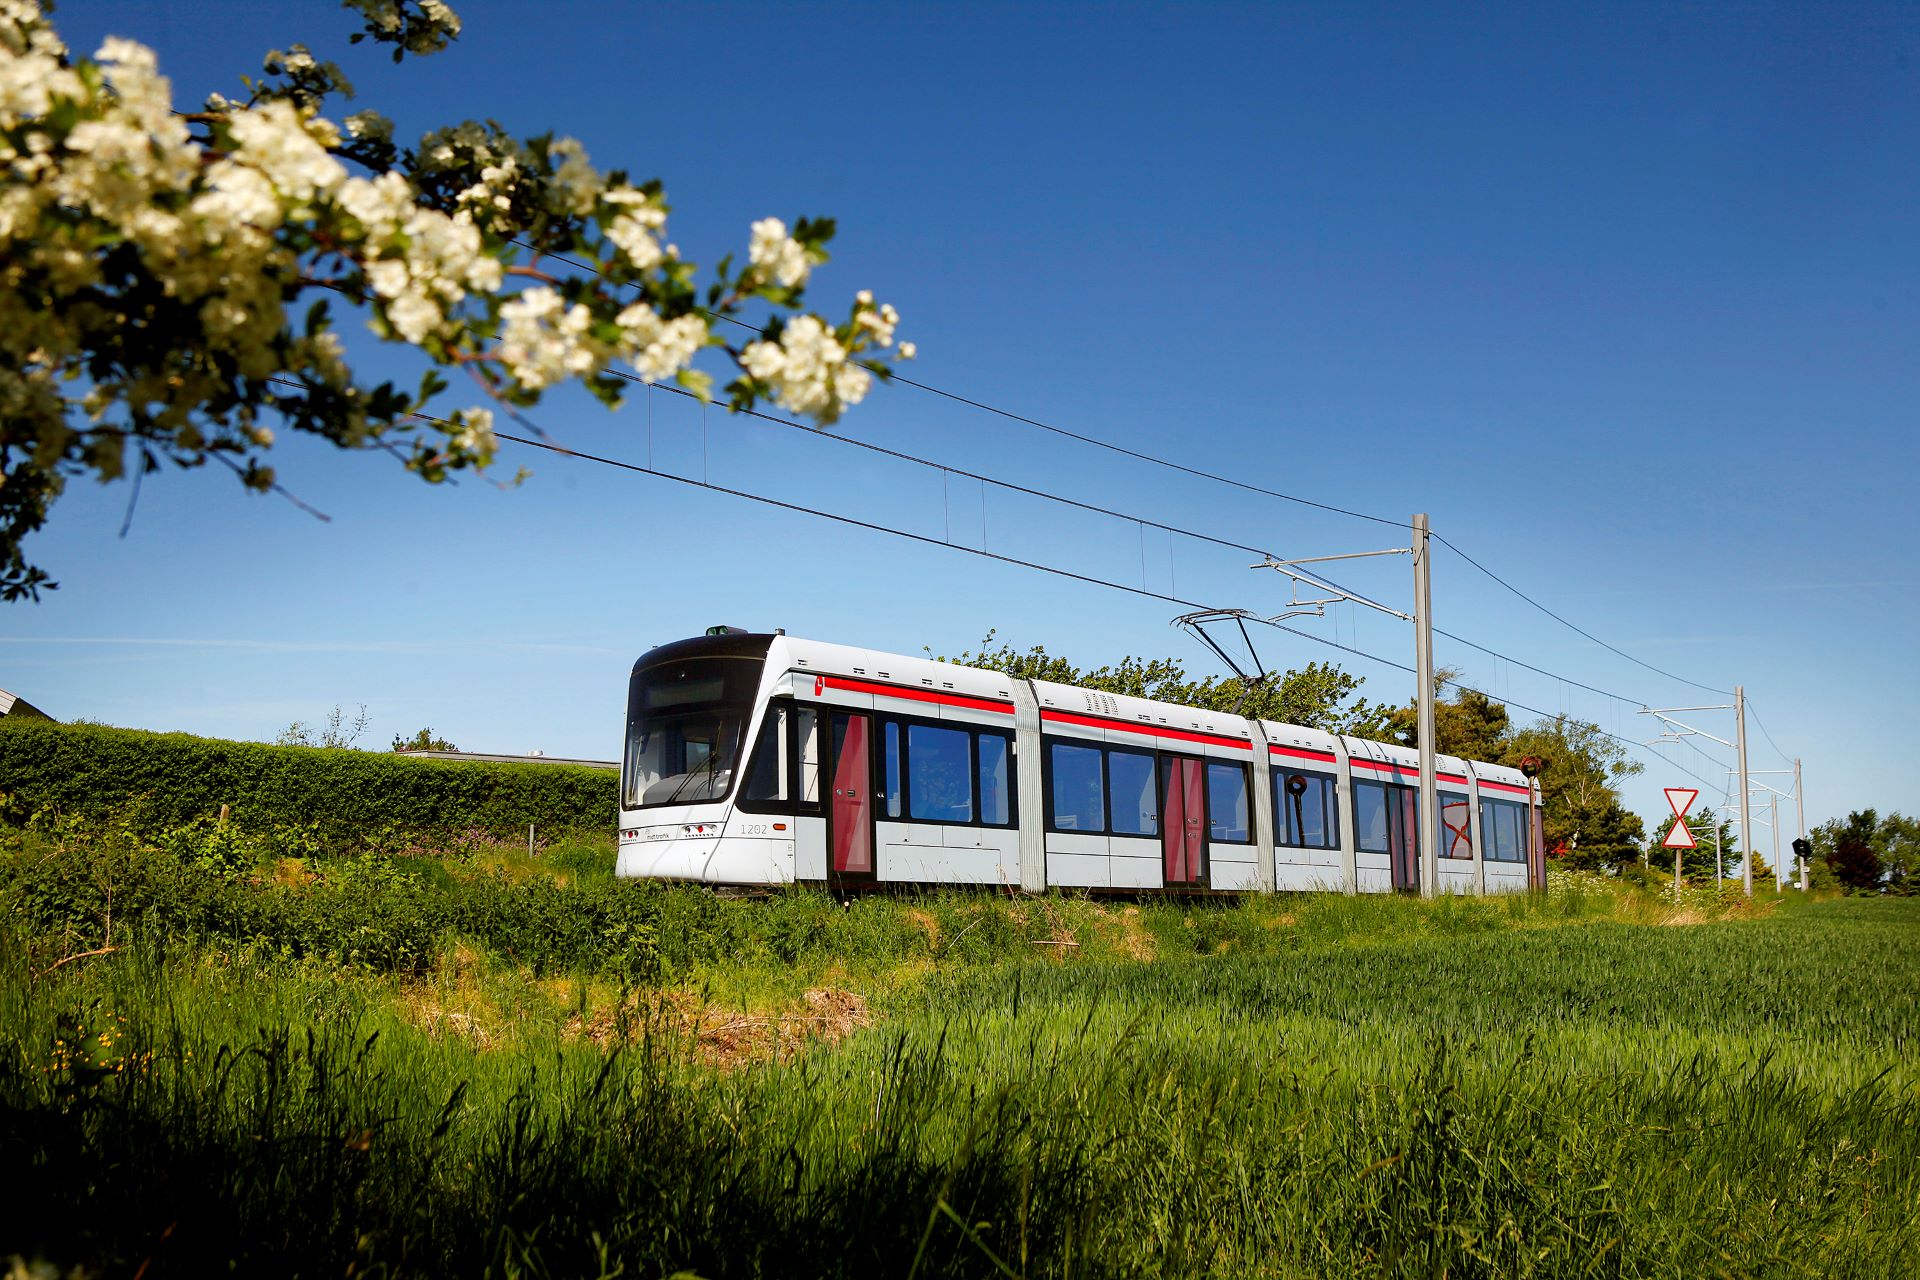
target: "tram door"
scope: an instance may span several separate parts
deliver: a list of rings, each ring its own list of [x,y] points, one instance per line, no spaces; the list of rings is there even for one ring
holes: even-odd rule
[[[1418,792],[1406,787],[1390,786],[1386,790],[1388,801],[1388,829],[1392,886],[1395,891],[1417,891],[1419,887]]]
[[[1168,886],[1204,886],[1206,882],[1205,854],[1206,826],[1203,763],[1198,757],[1162,756],[1161,781],[1161,800],[1164,883]]]
[[[871,716],[865,713],[835,712],[832,716],[831,795],[829,830],[832,881],[873,879],[874,873],[871,779]]]

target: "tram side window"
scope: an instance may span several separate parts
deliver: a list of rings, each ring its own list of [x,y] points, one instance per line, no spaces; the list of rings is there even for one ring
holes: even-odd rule
[[[1155,757],[1149,753],[1111,749],[1106,752],[1110,801],[1110,831],[1118,835],[1156,836],[1159,832],[1159,802]]]
[[[977,739],[977,750],[981,822],[992,825],[1008,825],[1011,821],[1011,748],[1009,739],[999,734],[981,733]]]
[[[1251,841],[1247,775],[1245,767],[1241,765],[1209,762],[1206,767],[1211,841],[1245,843]]]
[[[1287,847],[1328,849],[1337,848],[1339,844],[1335,778],[1315,773],[1295,772],[1274,774],[1276,811],[1284,815],[1281,843]]]
[[[1356,780],[1353,785],[1357,848],[1363,852],[1390,853],[1388,798],[1386,785],[1377,782]]]
[[[772,803],[784,802],[789,798],[788,783],[788,732],[789,707],[783,703],[775,703],[769,707],[756,743],[741,794],[742,800]]]
[[[1102,773],[1102,752],[1100,748],[1056,741],[1049,744],[1049,760],[1052,791],[1052,824],[1056,830],[1074,832],[1102,832],[1105,806]]]
[[[804,707],[797,710],[797,734],[799,777],[799,801],[806,806],[818,806],[820,799],[820,714],[816,709]]]
[[[883,738],[884,784],[883,794],[885,815],[896,820],[902,816],[903,800],[900,731],[901,727],[898,722],[887,721],[884,726]]]
[[[1481,806],[1483,829],[1486,833],[1486,856],[1489,860],[1507,862],[1524,862],[1526,857],[1525,822],[1525,807],[1519,804],[1502,800],[1482,799]]]
[[[1469,802],[1467,797],[1441,791],[1438,796],[1442,825],[1438,835],[1442,857],[1464,859],[1472,858],[1471,826],[1469,816]]]
[[[910,817],[923,821],[972,823],[974,810],[970,733],[963,729],[952,729],[915,723],[907,727],[908,788]]]

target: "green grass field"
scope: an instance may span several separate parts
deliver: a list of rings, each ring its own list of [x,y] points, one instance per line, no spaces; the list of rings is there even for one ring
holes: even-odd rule
[[[458,1274],[631,1276],[1912,1275],[1920,1246],[1920,901],[1852,899],[1742,904],[1562,885],[1544,898],[1437,902],[1320,896],[1184,906],[955,895],[838,904],[817,893],[732,902],[693,890],[608,884],[594,849],[550,852],[558,877],[508,850],[370,869],[259,867],[251,877],[181,867],[173,854],[69,836],[12,838],[0,855],[7,924],[0,966],[0,1253],[94,1274]],[[595,946],[562,927],[581,912],[626,931]],[[385,907],[430,921],[397,948]]]

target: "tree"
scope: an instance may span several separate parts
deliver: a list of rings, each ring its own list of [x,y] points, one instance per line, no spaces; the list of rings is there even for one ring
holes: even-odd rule
[[[1541,759],[1542,826],[1548,850],[1565,848],[1565,864],[1578,869],[1616,868],[1639,859],[1645,830],[1642,820],[1621,806],[1618,785],[1643,770],[1643,766],[1628,756],[1623,746],[1592,724],[1560,715],[1543,719],[1508,736],[1498,762],[1516,767],[1528,755]]]
[[[1597,807],[1553,820],[1553,807],[1543,802],[1542,824],[1549,850],[1554,850],[1559,864],[1571,870],[1617,872],[1638,862],[1645,829],[1643,819],[1625,808],[1617,798],[1610,797]],[[1556,826],[1567,833],[1556,842]]]
[[[1878,849],[1884,865],[1884,887],[1887,892],[1905,895],[1920,890],[1920,819],[1907,817],[1895,811],[1882,820],[1878,830]]]
[[[1709,807],[1703,807],[1700,812],[1689,816],[1687,820],[1696,842],[1695,848],[1682,851],[1682,875],[1690,879],[1712,879],[1718,876],[1722,867],[1730,871],[1738,870],[1739,859],[1730,818],[1719,815]],[[1671,870],[1673,851],[1663,847],[1663,842],[1677,820],[1670,814],[1655,829],[1646,844],[1646,860],[1656,870]],[[1716,826],[1719,834],[1719,844],[1714,843]]]
[[[423,727],[410,738],[404,740],[398,735],[394,735],[392,747],[393,752],[414,751],[430,751],[453,752],[459,750],[455,744],[433,734],[431,727]]]
[[[1459,671],[1444,667],[1435,673],[1435,706],[1436,752],[1468,759],[1492,762],[1499,760],[1512,726],[1506,707],[1480,691],[1458,686]],[[1412,747],[1419,747],[1417,706],[1409,705],[1393,711],[1391,729],[1393,740]],[[1458,690],[1451,701],[1445,697],[1449,687]]]
[[[755,222],[742,265],[727,256],[706,276],[665,238],[669,208],[661,184],[594,169],[576,140],[548,135],[517,139],[497,123],[453,123],[400,148],[387,118],[362,110],[335,124],[321,110],[353,90],[339,67],[298,45],[270,52],[238,101],[216,94],[197,110],[178,110],[151,49],[112,37],[89,59],[72,57],[37,0],[0,0],[0,476],[0,600],[33,599],[57,584],[22,551],[71,477],[89,473],[104,481],[218,462],[256,492],[280,489],[267,458],[276,426],[320,437],[343,449],[383,449],[430,483],[494,458],[493,405],[517,415],[557,384],[577,378],[612,407],[629,383],[613,366],[624,361],[643,384],[670,379],[707,398],[715,381],[691,362],[709,346],[731,359],[726,402],[742,409],[764,397],[825,424],[859,401],[913,345],[894,342],[898,313],[861,291],[838,322],[802,310],[805,289],[835,229],[829,219]],[[443,0],[346,0],[364,24],[349,40],[389,46],[394,62],[446,49],[461,25]],[[410,347],[427,366],[416,390],[357,380],[333,321],[336,304],[364,317],[377,339]],[[442,410],[443,370],[467,374],[486,403]],[[746,316],[759,328],[736,342],[718,334],[712,322]]]
[[[977,651],[965,651],[952,657],[936,656],[936,660],[1004,672],[1021,679],[1035,679],[1293,724],[1359,737],[1386,738],[1389,710],[1355,695],[1365,681],[1329,663],[1313,663],[1249,687],[1236,677],[1190,680],[1182,663],[1175,659],[1126,657],[1117,664],[1084,670],[1037,645],[1022,653],[1004,642],[995,647],[997,629],[989,630]]]
[[[294,721],[276,737],[276,745],[341,749],[356,749],[356,744],[368,726],[369,718],[365,704],[360,704],[354,719],[348,723],[341,706],[337,705],[328,713],[325,724],[317,730],[302,721]]]
[[[1885,864],[1876,845],[1881,829],[1876,809],[1851,812],[1845,824],[1833,832],[1833,842],[1828,862],[1840,884],[1850,892],[1879,892]]]

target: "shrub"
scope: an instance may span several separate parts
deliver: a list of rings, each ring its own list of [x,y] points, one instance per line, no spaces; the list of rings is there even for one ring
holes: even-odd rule
[[[277,849],[300,855],[403,842],[411,834],[478,828],[499,835],[524,831],[529,824],[551,831],[611,830],[617,821],[617,776],[611,771],[572,766],[419,760],[383,753],[276,746],[94,726],[7,722],[0,726],[0,816],[18,825],[37,812],[97,822],[116,820],[138,834],[153,835],[192,824],[229,806],[229,823],[236,836],[272,837]]]

